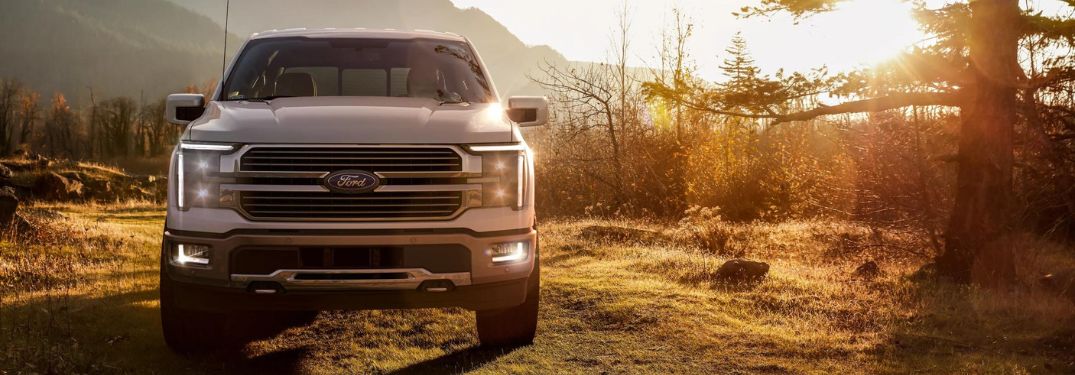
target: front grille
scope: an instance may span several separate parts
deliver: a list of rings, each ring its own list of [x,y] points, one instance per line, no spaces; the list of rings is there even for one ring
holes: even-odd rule
[[[299,221],[374,221],[441,220],[453,217],[459,213],[471,196],[467,194],[468,179],[475,171],[465,155],[452,146],[397,145],[387,146],[320,146],[308,145],[288,146],[267,145],[251,147],[241,155],[231,203],[252,220]],[[380,185],[388,188],[360,194],[332,193],[325,188],[323,179],[327,174],[345,170],[359,170],[381,174]]]
[[[445,172],[460,171],[462,167],[462,160],[459,154],[450,148],[432,147],[256,147],[245,153],[241,159],[241,170],[255,172],[330,172],[344,170],[362,170],[372,172]]]
[[[263,192],[245,191],[239,193],[243,211],[254,218],[275,219],[310,219],[319,220],[342,219],[412,219],[449,217],[461,208],[463,202],[463,192],[401,192],[354,194],[291,192]]]

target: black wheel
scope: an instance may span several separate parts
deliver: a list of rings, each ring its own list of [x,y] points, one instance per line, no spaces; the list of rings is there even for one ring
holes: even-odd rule
[[[476,312],[477,330],[481,346],[504,347],[530,345],[535,338],[538,318],[540,287],[540,263],[535,259],[534,270],[528,279],[528,285],[526,298],[523,304],[515,307],[504,309],[480,311]]]

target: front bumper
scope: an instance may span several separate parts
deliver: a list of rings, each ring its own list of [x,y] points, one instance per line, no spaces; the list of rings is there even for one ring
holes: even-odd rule
[[[367,231],[319,231],[315,230],[277,231],[240,231],[224,234],[196,233],[166,230],[162,254],[164,273],[176,286],[176,303],[187,308],[206,309],[218,308],[260,310],[284,309],[289,310],[362,309],[445,307],[460,307],[477,310],[510,307],[520,304],[525,300],[527,280],[533,269],[537,251],[537,231],[531,228],[521,230],[485,233],[456,230]],[[437,246],[450,246],[467,250],[443,254],[454,257],[464,256],[462,267],[448,271],[438,270],[436,263],[428,267],[300,269],[281,268],[271,272],[237,272],[235,252],[250,249],[334,248],[336,252],[360,251],[370,247],[421,248],[426,250],[425,258],[437,258]],[[171,261],[170,250],[176,243],[206,245],[211,249],[209,267],[185,266]],[[494,243],[528,241],[531,249],[525,260],[505,265],[494,265],[488,250]]]
[[[244,311],[310,311],[343,310],[406,309],[458,307],[476,311],[502,309],[517,306],[524,303],[528,291],[526,278],[510,281],[460,287],[444,292],[425,292],[416,290],[402,291],[383,291],[363,290],[341,291],[290,291],[278,294],[260,295],[240,288],[214,287],[197,284],[176,283],[172,294],[176,305],[190,309],[225,312]]]

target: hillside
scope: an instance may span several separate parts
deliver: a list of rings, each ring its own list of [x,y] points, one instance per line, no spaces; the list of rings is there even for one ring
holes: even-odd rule
[[[543,91],[527,78],[542,63],[566,64],[567,60],[556,51],[546,46],[527,46],[495,19],[478,9],[458,9],[448,0],[412,0],[390,1],[368,0],[326,0],[297,2],[285,0],[233,0],[231,4],[229,30],[237,35],[245,36],[262,30],[307,27],[342,27],[391,28],[404,30],[423,29],[457,33],[471,39],[487,64],[502,95],[525,94],[538,94]],[[211,18],[222,25],[224,16],[223,2],[218,0],[169,0]]]
[[[77,0],[20,0],[0,2],[0,56],[0,77],[18,79],[47,98],[55,91],[61,91],[80,104],[88,103],[90,87],[98,98],[123,95],[138,98],[144,94],[148,101],[182,88],[188,84],[205,82],[219,75],[221,46],[223,31],[210,19],[163,0],[105,0],[89,2]]]
[[[152,100],[192,84],[200,84],[220,77],[224,2],[215,0],[103,0],[90,2],[75,0],[17,0],[0,2],[0,56],[0,78],[13,78],[26,84],[47,99],[55,91],[63,92],[76,104],[89,104],[91,87],[96,97],[123,96]],[[232,2],[230,29],[229,49],[232,54],[246,36],[256,31],[294,27],[348,27],[426,29],[456,32],[469,37],[477,44],[503,95],[540,93],[541,89],[526,78],[542,62],[565,63],[564,58],[549,47],[527,47],[499,23],[477,9],[456,9],[449,0],[408,0],[399,2],[327,0],[312,5],[279,0]]]

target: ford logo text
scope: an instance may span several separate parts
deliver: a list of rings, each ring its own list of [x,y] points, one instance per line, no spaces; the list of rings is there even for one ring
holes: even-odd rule
[[[346,170],[333,173],[324,178],[323,185],[333,192],[354,194],[370,192],[377,188],[380,184],[380,178],[374,174],[366,171],[350,170]]]

